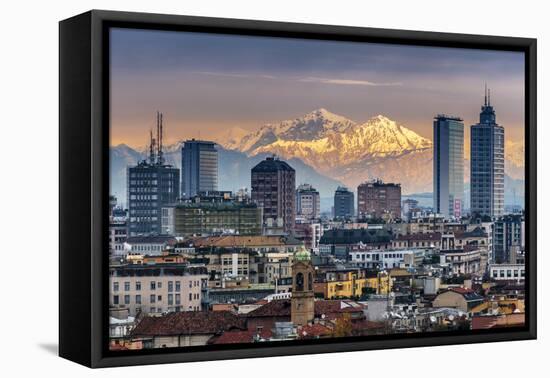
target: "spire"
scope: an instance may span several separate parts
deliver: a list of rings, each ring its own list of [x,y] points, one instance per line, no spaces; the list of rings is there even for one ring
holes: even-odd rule
[[[488,100],[487,105],[489,106],[491,105],[490,100],[491,102],[491,98],[490,87],[488,90]]]
[[[484,106],[487,106],[488,104],[487,88],[487,83],[485,83],[485,93]]]

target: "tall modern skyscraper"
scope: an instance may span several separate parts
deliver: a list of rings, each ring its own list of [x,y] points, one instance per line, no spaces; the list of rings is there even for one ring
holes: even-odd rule
[[[355,216],[354,201],[354,193],[350,191],[345,187],[339,186],[335,192],[334,199],[334,218],[347,218]]]
[[[162,120],[162,114],[157,113],[157,138],[153,139],[153,133],[151,132],[150,139],[149,158],[140,162],[135,166],[128,168],[127,173],[128,203],[129,212],[128,217],[129,230],[130,236],[153,234],[161,234],[161,210],[163,206],[176,202],[179,192],[179,169],[166,164],[163,156],[162,135],[163,131]]]
[[[447,218],[459,218],[462,214],[464,202],[464,128],[463,119],[456,117],[452,117],[440,114],[434,118],[433,129],[434,136],[433,159],[433,185],[434,211],[442,215]]]
[[[496,114],[490,102],[490,93],[486,88],[485,95],[485,100],[484,104],[481,108],[480,119],[479,123],[471,126],[471,146],[470,150],[471,156],[471,213],[496,217],[502,216],[504,212],[504,128],[496,123]]]
[[[285,232],[289,233],[293,231],[295,223],[296,209],[295,180],[296,172],[289,164],[274,157],[268,157],[252,168],[251,173],[251,198],[254,203],[263,208],[263,220],[264,224],[272,223],[276,224],[281,222]]]
[[[193,197],[202,192],[207,192],[217,191],[218,187],[218,153],[214,142],[191,139],[184,142],[182,149],[182,198],[188,198]]]

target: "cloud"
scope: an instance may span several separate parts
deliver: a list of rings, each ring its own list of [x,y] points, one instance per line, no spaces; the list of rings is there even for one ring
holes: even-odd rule
[[[206,71],[195,71],[194,73],[203,75],[216,76],[222,77],[237,78],[251,78],[272,79],[276,79],[276,77],[270,75],[256,74],[249,74],[227,73],[220,72]]]
[[[374,86],[400,86],[403,84],[400,82],[387,82],[389,83],[381,82],[375,82],[363,80],[347,79],[324,78],[316,77],[307,77],[299,79],[300,82],[317,83],[325,84],[346,85]]]

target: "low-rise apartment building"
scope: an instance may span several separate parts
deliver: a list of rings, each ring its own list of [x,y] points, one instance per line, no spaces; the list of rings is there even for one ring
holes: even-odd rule
[[[149,314],[184,311],[200,311],[203,292],[206,287],[208,279],[206,267],[202,266],[191,266],[184,264],[143,265],[133,264],[129,265],[111,266],[109,270],[110,275],[109,282],[110,287],[109,304],[112,309],[121,308],[127,308],[131,317],[141,313]]]

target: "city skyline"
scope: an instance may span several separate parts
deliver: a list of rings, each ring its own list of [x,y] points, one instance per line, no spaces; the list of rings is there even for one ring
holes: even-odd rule
[[[321,106],[359,122],[381,113],[431,140],[431,119],[439,112],[460,116],[467,128],[476,122],[484,84],[488,83],[494,94],[494,106],[499,112],[499,123],[505,127],[508,140],[523,143],[524,65],[522,53],[511,52],[390,45],[258,37],[115,29],[111,33],[112,47],[111,70],[112,121],[111,145],[123,143],[136,147],[147,144],[140,135],[154,123],[149,115],[161,107],[173,132],[166,138],[168,143],[191,138],[210,139],[234,126],[251,132],[265,124],[295,118]],[[469,141],[469,130],[465,131],[465,140]]]

